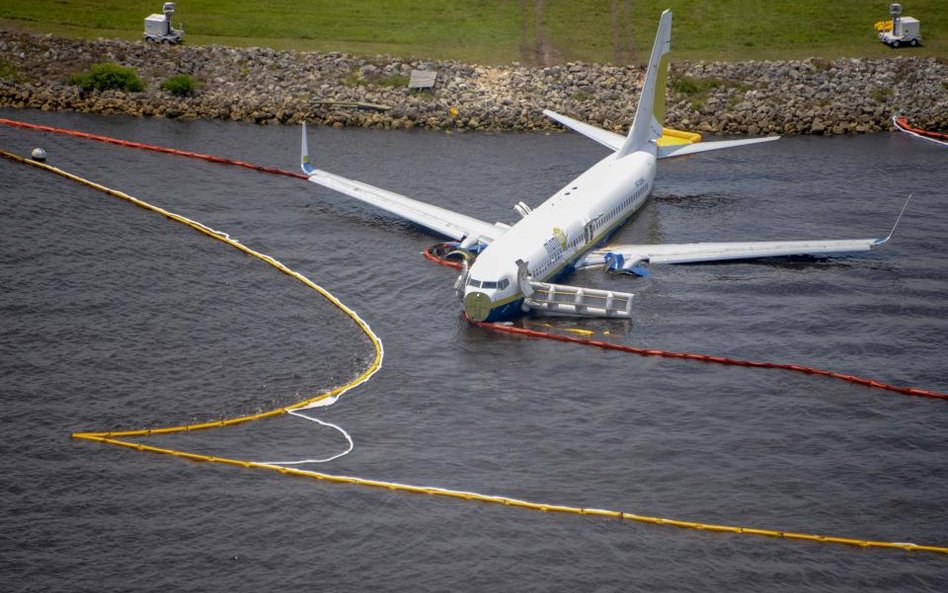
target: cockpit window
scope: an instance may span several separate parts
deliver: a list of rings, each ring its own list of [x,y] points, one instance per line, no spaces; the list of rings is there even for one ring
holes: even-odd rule
[[[494,289],[505,290],[510,284],[509,279],[505,278],[499,281],[480,281],[469,277],[467,285],[475,288]]]

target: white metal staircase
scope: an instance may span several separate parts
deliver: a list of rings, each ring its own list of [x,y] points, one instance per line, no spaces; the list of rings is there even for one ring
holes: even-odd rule
[[[634,294],[622,292],[530,281],[533,293],[525,298],[524,306],[537,315],[558,316],[571,316],[616,318],[627,319],[631,318],[631,307]]]

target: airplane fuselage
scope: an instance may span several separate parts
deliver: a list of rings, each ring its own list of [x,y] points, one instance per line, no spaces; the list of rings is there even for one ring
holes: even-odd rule
[[[671,44],[672,11],[664,10],[661,16],[631,127],[627,137],[548,110],[543,113],[611,150],[611,154],[575,179],[533,210],[521,202],[515,208],[523,217],[513,225],[489,222],[315,168],[309,157],[304,123],[301,145],[301,167],[312,182],[384,210],[458,242],[461,254],[472,255],[477,245],[486,245],[455,285],[463,299],[465,314],[474,322],[504,320],[530,310],[542,314],[630,318],[633,294],[553,283],[580,266],[635,271],[639,263],[664,264],[722,261],[807,254],[814,255],[862,251],[885,244],[891,237],[835,240],[756,241],[674,244],[610,245],[608,252],[591,252],[641,207],[654,187],[656,160],[777,140],[778,136],[699,143],[699,136],[664,129],[667,58]]]
[[[487,246],[470,267],[465,283],[463,299],[467,316],[474,321],[498,321],[522,314],[524,293],[518,280],[518,260],[524,262],[530,279],[543,282],[559,278],[571,272],[576,261],[587,251],[603,241],[644,204],[654,185],[656,162],[654,153],[644,149],[624,156],[610,155],[576,178],[515,224],[505,233]]]

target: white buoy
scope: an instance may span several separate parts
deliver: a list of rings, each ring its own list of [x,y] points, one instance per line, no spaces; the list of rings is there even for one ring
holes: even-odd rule
[[[32,159],[36,161],[40,161],[41,162],[46,160],[47,154],[45,150],[41,147],[37,147],[32,150],[31,155]]]

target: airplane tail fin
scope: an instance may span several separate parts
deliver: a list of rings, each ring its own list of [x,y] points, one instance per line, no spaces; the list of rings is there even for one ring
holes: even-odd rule
[[[543,114],[615,151],[617,157],[622,157],[640,150],[647,150],[660,159],[777,140],[779,136],[710,142],[702,142],[699,134],[664,128],[666,82],[671,39],[672,12],[666,9],[661,15],[643,86],[631,128],[626,138],[616,133],[587,124],[566,116],[547,110]]]
[[[662,135],[662,125],[664,120],[667,67],[667,55],[670,51],[672,15],[671,10],[665,10],[661,16],[647,69],[645,80],[631,129],[624,143],[618,151],[617,156],[621,157],[644,148]]]

